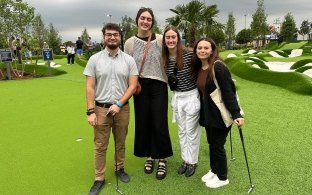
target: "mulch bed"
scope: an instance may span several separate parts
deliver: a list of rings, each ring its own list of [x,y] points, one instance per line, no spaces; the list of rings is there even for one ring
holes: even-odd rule
[[[24,72],[26,71],[22,72],[21,70],[11,69],[11,80],[16,80],[31,79],[36,77],[36,74],[34,73]],[[8,80],[6,68],[2,68],[1,70],[0,68],[0,80]]]

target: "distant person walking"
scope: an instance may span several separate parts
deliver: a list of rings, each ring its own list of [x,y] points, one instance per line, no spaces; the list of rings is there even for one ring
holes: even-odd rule
[[[87,48],[87,54],[88,60],[90,58],[93,53],[93,44],[91,40],[91,36],[90,38],[89,36],[86,44]]]
[[[32,64],[32,53],[30,45],[27,41],[28,40],[25,40],[22,45],[23,45],[24,50],[25,54],[25,58],[31,62],[25,62],[28,63]]]
[[[22,45],[20,41],[20,39],[16,39],[16,43],[15,41],[16,46],[16,50],[15,54],[18,59],[18,63],[21,64],[22,64],[22,50],[21,52],[22,48]]]
[[[84,44],[80,37],[78,37],[78,40],[76,42],[76,52],[77,54],[79,59],[80,59],[83,53],[83,44]]]
[[[74,64],[75,54],[75,45],[76,44],[72,43],[67,47],[67,63],[68,61],[67,65],[71,65],[69,64],[73,65]]]
[[[11,50],[13,55],[13,59],[14,57],[15,59],[16,55],[17,44],[14,36],[12,36],[11,39],[11,43],[10,47],[11,45]]]

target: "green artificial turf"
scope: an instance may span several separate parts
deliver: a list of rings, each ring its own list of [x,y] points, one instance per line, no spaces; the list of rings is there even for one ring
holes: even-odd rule
[[[85,108],[85,79],[82,73],[83,69],[80,65],[67,66],[65,59],[56,59],[57,63],[64,64],[60,69],[68,72],[59,76],[22,80],[0,81],[1,100],[0,125],[0,194],[17,195],[45,194],[50,195],[78,195],[87,194],[93,182],[94,177],[93,162],[93,129],[86,123]],[[255,186],[252,194],[301,194],[311,194],[312,190],[312,164],[312,149],[311,96],[297,94],[276,86],[248,81],[234,75],[241,103],[245,113],[246,124],[243,128],[245,144],[252,180]],[[133,104],[130,100],[132,112],[127,141],[125,169],[131,177],[130,183],[126,184],[119,182],[120,189],[126,194],[140,195],[147,194],[151,195],[164,194],[168,195],[209,194],[246,194],[249,187],[249,181],[240,138],[236,127],[232,127],[233,153],[236,160],[228,162],[230,185],[219,189],[208,189],[200,179],[209,170],[208,146],[204,129],[202,131],[199,161],[195,175],[189,178],[177,174],[177,169],[181,162],[179,144],[176,124],[169,123],[174,156],[168,159],[167,170],[167,176],[164,180],[160,181],[155,178],[155,173],[148,175],[143,172],[144,159],[133,156],[134,126]],[[108,151],[107,164],[106,183],[101,194],[119,194],[115,191],[116,179],[114,175],[113,158],[114,145],[111,137]],[[226,145],[228,157],[230,157],[230,146],[229,139]],[[169,121],[171,121],[171,110],[169,109]]]

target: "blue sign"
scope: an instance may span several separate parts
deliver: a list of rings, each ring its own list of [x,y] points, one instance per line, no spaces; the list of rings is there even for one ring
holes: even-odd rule
[[[12,62],[12,52],[10,48],[5,48],[7,49],[0,49],[0,60],[3,62]]]
[[[43,49],[42,52],[43,57],[44,61],[48,61],[53,60],[53,50],[50,48],[46,48],[48,49]]]

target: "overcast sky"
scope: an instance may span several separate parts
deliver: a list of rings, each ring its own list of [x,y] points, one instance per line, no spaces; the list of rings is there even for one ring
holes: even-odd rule
[[[149,7],[153,9],[156,20],[160,25],[164,25],[166,18],[176,15],[168,9],[174,9],[178,5],[187,4],[191,0],[22,0],[36,9],[36,13],[41,15],[46,26],[51,22],[58,30],[62,38],[63,42],[68,41],[76,41],[77,37],[80,36],[82,31],[86,27],[89,34],[94,41],[101,42],[101,29],[104,23],[110,22],[120,23],[122,17],[126,15],[134,19],[139,8],[142,7]],[[272,25],[278,19],[282,22],[287,13],[291,13],[294,17],[298,29],[303,20],[307,20],[312,21],[312,5],[311,0],[264,0],[266,14],[268,15],[267,22]],[[248,29],[253,15],[257,8],[257,0],[202,0],[208,5],[216,4],[220,12],[217,19],[221,23],[225,24],[228,18],[228,14],[232,12],[235,18],[236,30],[237,34],[245,25],[245,17],[246,19],[246,26]]]

